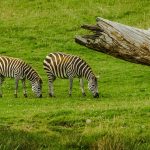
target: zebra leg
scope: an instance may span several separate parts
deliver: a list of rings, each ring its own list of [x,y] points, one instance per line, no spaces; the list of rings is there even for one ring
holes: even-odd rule
[[[54,95],[53,85],[53,81],[51,82],[49,82],[49,97],[53,97]]]
[[[4,76],[0,74],[0,97],[2,97],[2,84],[4,80],[5,77]]]
[[[19,79],[17,78],[15,78],[15,92],[14,95],[16,99],[17,97],[18,87]]]
[[[69,88],[69,96],[73,95],[72,94],[73,78],[75,77],[76,73],[73,65],[71,65],[67,68],[66,73],[67,77],[68,75],[69,81],[69,85],[70,83]]]
[[[69,87],[69,96],[73,95],[72,94],[72,90],[73,82],[73,78],[71,76],[69,79],[70,86]]]
[[[25,79],[22,79],[22,83],[23,89],[24,97],[28,97],[27,96],[26,88]]]
[[[86,96],[84,88],[84,85],[83,78],[78,79],[80,80],[80,85],[83,97],[84,96]]]
[[[54,92],[53,83],[56,78],[57,77],[52,76],[54,77],[50,76],[52,77],[49,77],[49,97],[55,97],[54,94]]]

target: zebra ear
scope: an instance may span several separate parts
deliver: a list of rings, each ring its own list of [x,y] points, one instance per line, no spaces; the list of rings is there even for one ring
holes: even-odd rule
[[[101,77],[99,75],[95,77],[98,79]]]

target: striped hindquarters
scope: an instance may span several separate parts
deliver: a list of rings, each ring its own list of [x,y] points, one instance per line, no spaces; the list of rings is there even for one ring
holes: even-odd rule
[[[23,68],[24,63],[20,60],[15,58],[5,57],[6,56],[1,56],[0,59],[0,74],[1,74],[6,77],[15,77],[15,76],[17,70],[19,74],[19,72],[18,68]]]

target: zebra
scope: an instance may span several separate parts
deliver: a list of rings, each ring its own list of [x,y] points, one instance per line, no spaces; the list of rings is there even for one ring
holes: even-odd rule
[[[5,56],[0,56],[0,97],[2,97],[2,89],[1,89],[3,81],[4,81],[5,77],[12,78],[16,79],[15,80],[15,91],[14,96],[17,97],[18,85],[19,80],[23,81],[22,82],[24,97],[27,97],[26,87],[25,82],[27,78],[31,83],[32,89],[32,90],[36,95],[38,97],[42,97],[42,80],[36,71],[29,65],[22,60],[18,58],[9,57]]]
[[[69,54],[67,54],[59,52],[54,52],[56,53],[51,53],[45,57],[43,64],[44,69],[46,72],[48,77],[49,89],[49,96],[52,97],[54,96],[53,86],[53,82],[56,78],[56,77],[64,79],[69,79],[70,84],[69,89],[69,94],[71,97],[72,93],[73,78],[78,77],[79,79],[82,92],[82,96],[86,96],[84,89],[83,78],[87,79],[88,81],[88,87],[89,89],[92,93],[94,98],[99,98],[98,87],[97,79],[89,65],[82,59],[77,56]]]

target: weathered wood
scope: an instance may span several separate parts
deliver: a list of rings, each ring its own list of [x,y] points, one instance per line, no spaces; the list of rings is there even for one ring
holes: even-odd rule
[[[77,36],[75,39],[76,42],[87,47],[97,51],[105,53],[121,59],[122,59],[136,63],[142,63],[140,64],[150,65],[150,31],[148,30],[144,30],[132,27],[118,23],[114,22],[101,18],[97,18],[97,24],[95,25],[83,25],[82,28],[87,29],[95,33],[91,35]]]

